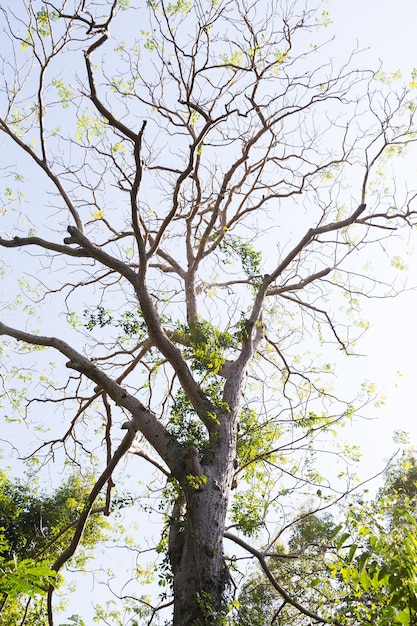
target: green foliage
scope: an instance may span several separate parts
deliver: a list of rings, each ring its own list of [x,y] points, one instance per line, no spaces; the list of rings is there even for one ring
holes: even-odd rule
[[[195,447],[203,454],[207,449],[208,441],[206,428],[198,417],[188,398],[183,390],[179,389],[174,398],[170,411],[170,418],[168,424],[168,430],[182,445],[187,446],[191,445]],[[228,413],[228,407],[221,399],[222,389],[222,385],[220,381],[209,379],[201,387],[213,404],[218,407],[220,413]],[[207,414],[207,419],[217,423],[218,418],[215,413]]]
[[[267,500],[251,490],[239,492],[234,496],[231,508],[231,520],[235,523],[237,528],[246,536],[253,536],[259,533],[266,512]]]
[[[271,452],[271,442],[276,441],[280,433],[276,425],[266,422],[262,424],[256,411],[247,407],[243,407],[240,417],[240,426],[237,445],[237,457],[239,461],[239,465],[246,468],[247,477],[252,478],[255,465],[254,461],[263,462],[266,457],[270,461],[274,461],[277,455]]]
[[[330,516],[322,516],[311,513],[300,511],[299,518],[292,527],[287,549],[284,545],[276,543],[272,549],[280,556],[268,558],[268,566],[275,577],[284,588],[291,589],[291,595],[293,599],[300,602],[311,610],[315,610],[315,587],[321,581],[324,572],[323,565],[323,557],[334,527]],[[246,579],[239,596],[239,603],[233,613],[232,626],[269,626],[273,624],[277,626],[304,625],[303,616],[289,604],[285,602],[260,570],[256,570],[253,574]],[[326,600],[322,589],[320,595],[321,601]],[[298,559],[290,555],[301,555]]]
[[[207,483],[207,476],[203,475],[196,476],[191,474],[187,475],[186,476],[186,480],[189,487],[194,490],[199,490],[203,485]]]
[[[84,320],[84,326],[90,332],[97,328],[101,329],[109,326],[114,328],[121,329],[117,339],[121,342],[131,339],[138,341],[144,340],[148,335],[148,330],[141,311],[139,308],[133,311],[127,310],[117,314],[117,316],[111,311],[102,305],[98,305],[93,309],[85,308],[83,312]],[[160,321],[168,327],[172,323],[169,317],[160,314]],[[187,327],[179,325],[179,329],[178,334],[185,336],[185,330]]]
[[[76,125],[75,139],[80,143],[84,141],[89,144],[92,144],[95,139],[100,140],[104,135],[106,121],[94,114],[90,114],[88,109],[86,109],[78,115]]]
[[[198,618],[193,624],[193,626],[211,626],[214,624],[217,626],[230,626],[227,617],[228,609],[226,605],[220,613],[213,599],[213,595],[211,593],[202,591],[198,595],[198,603],[203,617]]]
[[[169,3],[166,8],[167,13],[173,15],[177,14],[182,15],[186,15],[190,10],[192,5],[191,1],[187,0],[178,0],[174,3]]]
[[[191,366],[192,370],[203,375],[214,375],[218,374],[228,355],[238,348],[240,343],[247,333],[246,322],[242,313],[242,318],[236,326],[235,332],[223,331],[204,320],[196,322],[188,326],[184,324],[177,323],[174,327],[172,332],[175,339],[184,346],[184,356],[192,361]],[[147,328],[140,309],[133,311],[124,311],[116,316],[101,304],[92,310],[85,308],[83,313],[85,321],[84,325],[90,332],[97,328],[104,328],[108,326],[112,326],[121,329],[120,341],[127,337],[142,340],[147,336]],[[160,315],[160,319],[163,324],[174,326],[169,318]]]
[[[409,452],[403,455],[399,462],[388,471],[384,485],[379,491],[374,502],[362,503],[356,508],[352,507],[343,526],[339,532],[337,544],[339,560],[334,562],[330,568],[334,577],[342,581],[346,594],[344,600],[346,616],[340,620],[348,625],[347,618],[354,619],[356,624],[365,621],[383,626],[415,623],[417,615],[417,521],[415,516],[417,500],[417,464],[414,454]]]
[[[345,626],[362,626],[369,623],[378,626],[412,626],[417,620],[417,522],[415,513],[417,502],[417,463],[413,454],[408,453],[387,473],[385,483],[373,501],[365,502],[359,499],[349,507],[347,515],[337,525],[331,514],[319,515],[301,511],[298,522],[293,526],[288,542],[288,554],[284,546],[276,546],[276,550],[284,556],[269,559],[269,567],[282,586],[291,589],[294,599],[303,602],[310,609],[329,621],[336,620]],[[302,626],[304,618],[289,605],[283,605],[282,600],[259,571],[255,572],[243,585],[239,599],[240,606],[234,611],[233,626],[266,626],[270,624]]]
[[[51,11],[44,7],[36,13],[36,19],[38,30],[41,36],[45,38],[51,36],[51,21],[56,21],[58,18],[58,14],[56,10]]]
[[[130,337],[135,336],[142,337],[146,336],[147,332],[147,328],[139,309],[135,312],[127,311],[123,312],[117,322],[117,326],[120,327],[124,334]]]
[[[71,539],[74,531],[74,523],[78,518],[91,487],[91,482],[88,477],[84,480],[77,476],[71,477],[50,494],[39,491],[33,481],[11,480],[3,470],[0,477],[0,592],[3,596],[0,613],[0,626],[21,623],[22,616],[26,615],[25,622],[26,626],[38,626],[46,623],[46,607],[43,598],[50,584],[57,584],[55,573],[50,569],[52,564]],[[79,567],[85,564],[88,549],[104,538],[106,523],[102,517],[93,515],[86,527],[81,550],[74,560]]]
[[[393,498],[411,510],[415,510],[417,506],[417,460],[412,452],[406,452],[395,466],[387,474],[384,488],[380,490],[379,497],[387,496]]]
[[[262,422],[257,412],[245,406],[241,411],[237,444],[237,458],[239,469],[239,483],[243,484],[242,491],[237,491],[234,496],[231,508],[231,518],[236,525],[246,536],[255,536],[260,532],[269,504],[269,491],[271,484],[270,474],[266,469],[269,463],[276,464],[278,455],[274,451],[274,447],[280,435],[279,427],[267,421]]]
[[[86,626],[85,622],[77,615],[73,615],[68,618],[68,622],[64,624],[59,625],[61,626]]]
[[[313,12],[294,3],[274,9],[220,1],[149,0],[134,7],[140,21],[114,23],[118,10],[129,7],[129,0],[113,2],[63,3],[59,15],[49,2],[24,2],[21,11],[7,13],[3,41],[18,44],[6,52],[2,93],[8,96],[2,130],[46,178],[47,185],[35,200],[42,210],[32,210],[30,194],[20,208],[13,181],[4,193],[6,204],[15,203],[18,213],[5,246],[40,245],[45,293],[34,302],[48,311],[49,296],[67,307],[79,304],[78,287],[100,295],[99,306],[84,311],[85,328],[93,334],[82,347],[84,357],[124,383],[131,394],[148,406],[134,420],[140,430],[143,458],[149,446],[180,480],[191,508],[207,478],[182,463],[182,447],[194,446],[212,478],[206,493],[220,497],[212,518],[222,530],[229,502],[217,472],[234,470],[242,485],[232,492],[231,519],[244,535],[255,536],[282,505],[284,464],[289,462],[288,489],[315,488],[320,479],[311,459],[324,441],[313,447],[312,431],[325,432],[329,421],[342,419],[333,394],[324,392],[313,348],[307,358],[296,344],[310,336],[326,344],[325,322],[342,348],[350,347],[349,328],[339,316],[330,291],[334,278],[324,280],[330,258],[338,266],[367,242],[347,227],[337,234],[335,198],[346,208],[346,225],[353,199],[336,165],[363,168],[362,196],[367,190],[379,143],[385,138],[385,158],[402,156],[407,139],[396,128],[403,106],[365,92],[363,107],[359,84],[367,72],[332,69],[326,62],[316,64],[309,75],[304,30],[312,34]],[[289,582],[292,593],[330,618],[381,621],[385,597],[400,623],[414,607],[403,600],[414,591],[415,571],[407,556],[415,554],[413,518],[407,509],[413,497],[408,487],[378,500],[382,513],[357,503],[335,535],[333,519],[306,514],[294,525],[287,546],[301,557],[270,560],[278,579]],[[73,479],[48,495],[2,476],[0,483],[0,523],[4,528],[4,586],[23,567],[27,585],[46,575],[38,554],[50,564],[69,542],[91,486]],[[92,451],[102,443],[109,461],[121,437],[116,427],[100,443],[102,415],[114,410],[115,420],[134,406],[104,384],[111,401],[95,392],[90,370],[71,357],[69,379],[54,384],[39,378],[41,389],[28,392],[22,378],[6,399],[17,406],[28,423],[39,407],[63,407],[61,417],[79,422],[73,448]],[[31,231],[62,242],[59,228],[69,223],[60,210],[66,205],[77,228],[66,248],[41,238],[30,242],[18,240],[28,221]],[[187,289],[194,289],[204,315],[222,316],[225,325],[217,327],[197,315],[189,326],[165,320],[159,308],[184,321],[194,315]],[[257,599],[272,605],[268,620],[290,624],[296,619],[289,602],[278,616],[282,602],[270,588]],[[260,291],[263,256],[252,244],[259,233],[265,246],[275,237],[268,259],[275,286]],[[155,302],[155,311],[144,305],[149,330],[163,324],[166,336],[182,351],[186,364],[155,332],[150,335],[141,311],[130,304],[136,292],[140,302]],[[374,197],[358,227],[381,226],[386,193]],[[347,273],[336,289],[346,289],[348,313],[357,315],[360,289]],[[221,623],[215,597],[201,590],[200,605],[210,623]],[[92,516],[84,535],[84,548],[92,546],[105,532],[101,518]],[[8,330],[14,337],[40,341],[67,353],[60,341]],[[347,124],[340,148],[327,142],[326,132]],[[193,407],[203,395],[214,406],[200,420]],[[118,624],[122,621],[110,606],[99,615],[104,622]],[[197,518],[184,528],[198,550]],[[69,262],[52,261],[65,275],[55,277],[48,260],[62,253]],[[223,445],[211,450],[206,426],[223,425],[211,439]],[[266,618],[264,606],[245,621],[253,626]],[[180,491],[171,484],[161,495],[172,504]],[[326,101],[349,106],[346,111],[327,112]],[[19,584],[3,593],[32,595]],[[399,540],[407,554],[398,559],[392,550]],[[381,133],[367,126],[368,108]],[[330,14],[323,10],[318,21],[327,27]],[[404,268],[401,257],[392,256],[393,268]],[[230,268],[214,277],[219,260]],[[79,321],[73,312],[67,318],[75,330]],[[168,422],[169,438],[155,419]],[[193,562],[198,570],[203,560],[196,552]],[[369,296],[362,273],[356,279]],[[168,546],[162,541],[157,551],[166,555]],[[375,609],[364,602],[375,595]],[[66,67],[68,83],[58,78]],[[83,413],[89,406],[97,421]],[[22,312],[33,315],[33,303]],[[26,285],[17,286],[31,299]],[[155,9],[147,19],[146,4]],[[254,378],[262,389],[250,388]],[[297,51],[298,30],[303,48]],[[123,349],[130,340],[135,349]],[[51,25],[59,17],[52,37]]]
[[[417,523],[414,516],[406,510],[397,507],[396,503],[390,501],[390,507],[394,505],[393,518],[395,526],[388,532],[379,516],[387,504],[379,500],[380,512],[374,506],[364,506],[358,519],[358,511],[353,511],[347,521],[354,529],[353,534],[343,533],[337,543],[339,560],[329,566],[333,576],[340,581],[340,585],[346,594],[338,601],[344,605],[342,623],[350,624],[352,619],[357,623],[366,622],[386,626],[401,624],[411,624],[417,613]]]
[[[92,311],[86,308],[83,313],[86,320],[84,326],[90,331],[94,330],[96,327],[101,328],[112,325],[117,328],[120,328],[123,334],[121,338],[125,336],[130,338],[134,337],[139,340],[144,338],[147,334],[147,328],[142,316],[140,309],[133,311],[123,311],[116,320],[114,316],[111,312],[102,305],[99,305]]]
[[[21,50],[24,51],[28,46],[32,46],[34,36],[39,35],[44,39],[45,39],[51,36],[51,24],[59,18],[58,13],[55,9],[51,10],[45,7],[44,7],[35,13],[36,28],[31,25],[26,34],[25,39],[21,41]]]
[[[301,416],[294,422],[296,427],[305,429],[316,428],[324,425],[330,421],[332,421],[332,418],[325,414],[323,415],[318,415],[312,411],[308,411],[307,415]]]
[[[222,331],[215,327],[207,321],[200,321],[193,324],[189,327],[185,326],[180,326],[179,331],[183,336],[186,347],[184,351],[186,357],[193,360],[192,369],[199,373],[203,373],[217,374],[226,360],[225,353],[226,349],[232,349],[237,347],[236,337],[228,331]]]
[[[300,551],[307,552],[315,552],[323,546],[329,543],[335,532],[335,523],[333,518],[330,514],[318,515],[306,512],[304,516],[301,514],[299,521],[294,525],[291,536],[288,543],[289,551],[294,552]]]
[[[0,472],[0,525],[4,530],[4,536],[9,546],[9,551],[6,556],[10,559],[34,557],[42,550],[45,558],[53,559],[58,550],[68,542],[68,534],[73,532],[72,524],[77,520],[86,500],[91,486],[90,479],[83,480],[79,477],[71,477],[51,494],[39,492],[33,485],[19,480],[11,481],[4,472]],[[105,521],[100,517],[93,516],[84,534],[84,546],[93,545],[104,536]],[[68,531],[56,542],[52,541],[64,528]],[[85,559],[80,552],[80,563]]]
[[[62,79],[55,79],[51,82],[56,89],[60,100],[62,104],[63,108],[69,108],[71,103],[75,96],[75,92],[68,88]]]
[[[208,443],[206,431],[201,421],[197,416],[188,398],[183,390],[179,389],[176,394],[171,407],[168,428],[170,432],[176,439],[180,443],[185,446],[193,445],[201,452],[205,450]]]
[[[273,624],[277,626],[281,626],[282,621],[273,621],[276,613],[277,593],[260,572],[249,577],[242,587],[238,602],[233,613],[231,626],[269,626]]]
[[[35,599],[38,595],[45,595],[50,584],[54,584],[55,580],[55,574],[48,565],[29,559],[18,560],[17,558],[8,559],[10,552],[10,546],[4,536],[4,530],[0,528],[0,594],[16,599],[22,594]]]
[[[240,50],[235,50],[231,56],[224,54],[220,54],[220,59],[223,63],[225,66],[242,67],[243,65],[244,59],[244,55],[242,51]]]
[[[91,312],[87,309],[84,310],[84,316],[86,319],[85,327],[90,331],[97,327],[102,328],[112,323],[113,317],[102,305],[98,305],[94,312]]]
[[[241,237],[237,236],[238,237],[224,239],[219,245],[219,250],[223,253],[225,257],[222,261],[225,264],[229,264],[233,263],[233,257],[237,257],[240,261],[244,272],[249,277],[259,273],[262,260],[262,256],[261,252],[255,250],[251,244],[243,240]]]

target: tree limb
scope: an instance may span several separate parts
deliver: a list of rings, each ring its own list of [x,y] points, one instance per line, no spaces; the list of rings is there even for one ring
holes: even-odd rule
[[[337,619],[326,619],[309,610],[292,598],[290,594],[279,584],[268,565],[264,554],[249,544],[239,537],[226,530],[224,537],[234,542],[256,557],[263,571],[272,585],[284,599],[288,603],[298,610],[298,611],[322,624],[333,624],[336,626],[343,626]]]

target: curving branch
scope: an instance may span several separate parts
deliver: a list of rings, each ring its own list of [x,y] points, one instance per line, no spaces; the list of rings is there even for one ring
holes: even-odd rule
[[[58,573],[62,567],[75,553],[82,539],[85,527],[92,512],[94,503],[105,484],[111,481],[112,474],[118,463],[128,451],[134,440],[137,432],[133,429],[129,429],[122,441],[109,460],[106,467],[96,482],[89,495],[87,503],[78,520],[72,541],[54,562],[51,567],[54,572]],[[53,626],[54,621],[53,614],[52,600],[54,589],[51,584],[48,591],[47,601],[48,609],[48,622],[49,626]]]
[[[129,425],[129,430],[136,434],[139,430],[154,448],[166,461],[174,475],[178,473],[182,454],[182,448],[172,440],[171,436],[155,415],[148,410],[144,405],[103,371],[95,365],[91,361],[62,340],[54,337],[47,337],[35,335],[7,326],[0,321],[0,335],[7,335],[16,339],[32,345],[40,345],[53,348],[70,359],[66,366],[81,373],[94,382],[110,396],[116,404],[127,409],[133,418]]]
[[[30,246],[34,245],[53,252],[79,258],[87,258],[91,255],[79,248],[72,248],[68,245],[65,245],[54,243],[39,237],[17,237],[17,236],[12,239],[6,239],[0,238],[0,246],[10,248]]]
[[[289,593],[282,587],[273,574],[267,563],[266,556],[260,551],[239,537],[228,531],[225,531],[224,537],[232,541],[254,556],[255,556],[266,576],[272,585],[278,592],[286,602],[295,608],[304,615],[313,619],[322,624],[334,624],[334,626],[343,626],[338,620],[330,618],[329,619],[323,618],[308,609],[293,599]]]

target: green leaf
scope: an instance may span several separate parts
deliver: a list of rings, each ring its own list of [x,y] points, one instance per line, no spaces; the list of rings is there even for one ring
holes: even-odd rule
[[[348,562],[351,563],[358,548],[358,545],[356,544],[352,544],[349,550],[348,557]]]
[[[350,533],[348,532],[344,532],[338,539],[336,542],[336,548],[339,549],[342,547],[346,540],[350,537]]]
[[[400,624],[405,626],[409,626],[411,624],[409,611],[403,610],[401,611],[400,611],[395,615],[394,624]]]

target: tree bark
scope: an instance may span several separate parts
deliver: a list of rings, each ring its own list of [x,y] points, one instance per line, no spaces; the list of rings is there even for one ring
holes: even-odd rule
[[[221,616],[224,610],[225,594],[229,577],[223,554],[223,537],[227,500],[218,488],[211,486],[187,496],[187,508],[182,531],[176,535],[176,550],[170,552],[171,564],[174,575],[174,611],[173,626],[213,626],[221,623]]]
[[[180,482],[182,491],[173,508],[169,536],[169,555],[173,576],[174,608],[173,626],[221,626],[227,607],[227,589],[229,581],[229,573],[224,559],[223,542],[228,503],[234,472],[238,411],[219,415],[219,431],[212,439],[210,449],[200,464],[197,451],[194,447],[188,448],[185,453],[184,474]]]
[[[177,519],[171,523],[170,534],[170,560],[173,573],[174,609],[173,626],[213,626],[221,624],[221,617],[224,612],[225,595],[229,578],[223,552],[223,538],[227,505],[227,498],[213,480],[201,489],[187,494],[185,514],[182,520]]]

